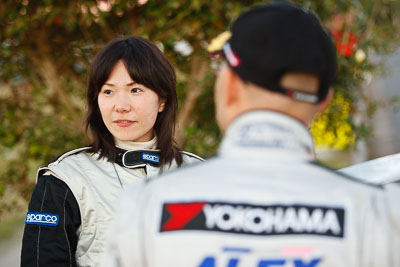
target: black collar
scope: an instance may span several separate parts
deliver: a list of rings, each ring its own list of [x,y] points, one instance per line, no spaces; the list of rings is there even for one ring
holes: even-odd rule
[[[145,167],[147,164],[155,167],[159,167],[160,165],[160,156],[159,151],[155,150],[134,150],[130,151],[119,148],[117,148],[117,154],[116,163],[123,167],[130,168],[134,168]]]

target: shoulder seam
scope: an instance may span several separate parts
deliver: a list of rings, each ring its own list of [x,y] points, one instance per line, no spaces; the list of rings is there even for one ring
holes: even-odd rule
[[[43,166],[39,167],[36,173],[36,183],[37,183],[40,173],[45,170],[50,170],[50,168],[49,167],[57,164],[63,160],[65,158],[69,156],[77,153],[83,151],[90,149],[90,147],[81,147],[83,148],[79,148],[75,149],[65,152],[57,157],[55,160]]]
[[[193,158],[195,158],[201,161],[205,161],[203,158],[195,154],[188,152],[184,151],[180,151],[181,153]]]
[[[90,147],[81,147],[83,148],[79,148],[68,151],[62,154],[54,161],[48,164],[48,166],[57,164],[67,157],[74,154],[90,149]]]

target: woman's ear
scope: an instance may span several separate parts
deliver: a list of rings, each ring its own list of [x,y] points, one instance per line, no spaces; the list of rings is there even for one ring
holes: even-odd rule
[[[162,112],[165,108],[166,100],[167,99],[163,98],[161,99],[160,99],[159,103],[159,107],[158,112]]]

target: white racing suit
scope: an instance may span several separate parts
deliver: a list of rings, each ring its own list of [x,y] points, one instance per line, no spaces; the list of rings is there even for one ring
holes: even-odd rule
[[[140,267],[151,266],[195,267],[313,267],[344,266],[348,267],[387,266],[400,266],[400,225],[399,202],[395,200],[396,191],[387,190],[385,186],[366,183],[343,175],[321,166],[314,161],[312,137],[305,126],[298,121],[282,114],[264,111],[253,111],[239,117],[229,128],[217,156],[200,165],[184,168],[140,185],[130,188],[120,206],[119,214],[110,234],[102,266]]]

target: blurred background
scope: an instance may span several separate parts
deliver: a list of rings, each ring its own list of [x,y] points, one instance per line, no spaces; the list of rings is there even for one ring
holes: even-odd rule
[[[83,126],[86,111],[85,96],[87,73],[92,58],[107,42],[120,35],[136,34],[149,38],[164,52],[175,67],[178,82],[179,110],[176,137],[182,148],[208,158],[216,153],[221,137],[214,119],[213,93],[214,63],[208,56],[205,49],[211,39],[228,29],[233,19],[241,12],[262,1],[239,0],[235,1],[212,0],[72,0],[66,1],[44,0],[2,0],[0,4],[0,266],[18,266],[23,220],[34,184],[37,168],[64,151],[86,145],[89,141]],[[333,168],[338,168],[400,151],[400,45],[400,0],[293,0],[298,4],[316,13],[331,32],[336,43],[339,65],[338,76],[334,85],[335,97],[328,110],[316,119],[311,129],[317,146],[317,159]]]

